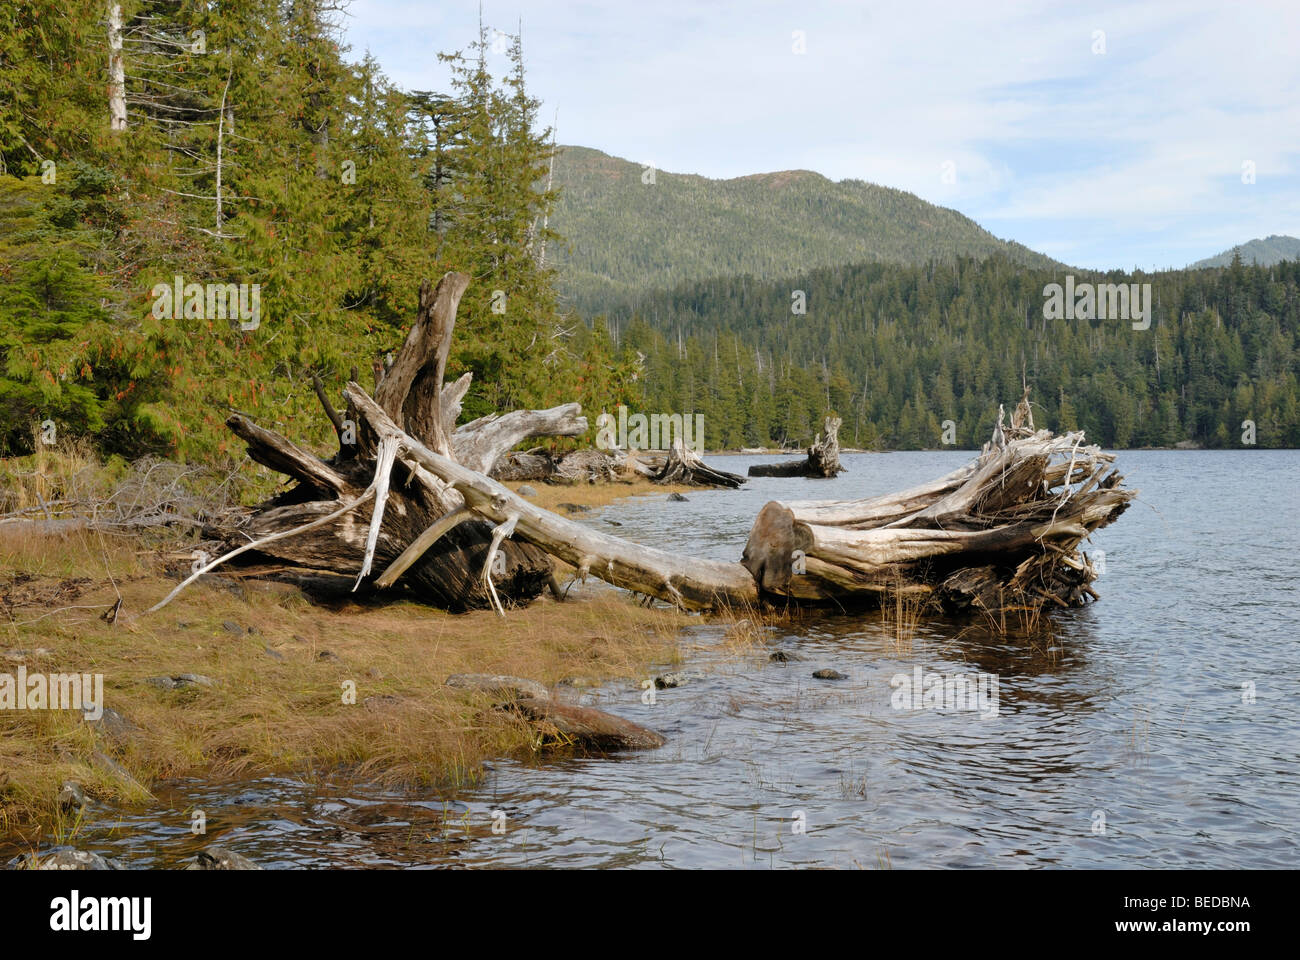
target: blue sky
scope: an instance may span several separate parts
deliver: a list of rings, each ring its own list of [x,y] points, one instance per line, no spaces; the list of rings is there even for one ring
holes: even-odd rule
[[[963,212],[994,233],[1083,268],[1176,268],[1257,236],[1300,233],[1300,2],[1009,2],[1002,0],[871,2],[771,2],[483,0],[483,20],[490,28],[522,32],[530,83],[548,124],[558,111],[558,141],[589,146],[664,170],[719,178],[796,168],[896,187]],[[352,0],[345,28],[356,58],[369,49],[392,80],[409,89],[446,89],[446,74],[435,53],[464,47],[475,37],[478,0]],[[1253,164],[1254,183],[1243,183],[1245,164]],[[802,34],[805,53],[795,53],[796,31]]]

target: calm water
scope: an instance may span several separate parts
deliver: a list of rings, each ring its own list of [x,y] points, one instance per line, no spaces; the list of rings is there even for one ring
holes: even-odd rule
[[[1300,864],[1300,654],[1296,610],[1300,451],[1160,452],[1122,452],[1118,463],[1142,497],[1092,544],[1107,555],[1099,603],[1057,617],[1052,635],[1000,640],[966,624],[923,622],[907,648],[877,616],[819,616],[773,632],[769,648],[747,652],[723,645],[716,628],[701,624],[683,637],[687,683],[644,704],[634,683],[593,693],[584,699],[662,731],[671,741],[658,751],[540,765],[493,763],[484,789],[424,797],[353,791],[347,796],[282,778],[222,787],[176,782],[159,789],[160,809],[127,813],[92,827],[82,845],[138,866],[175,864],[203,845],[188,834],[188,807],[207,810],[210,835],[267,866],[976,867],[1295,867]],[[848,455],[849,472],[834,480],[754,479],[741,490],[700,492],[675,505],[656,497],[617,504],[592,517],[615,519],[628,539],[700,555],[737,560],[756,512],[767,500],[852,498],[886,492],[939,476],[967,461],[968,452]],[[894,710],[890,678],[916,668],[945,675],[981,672],[998,675],[998,716],[985,718],[970,710]],[[716,457],[717,466],[742,473],[757,457]],[[799,652],[802,662],[769,663],[774,648]],[[810,674],[832,666],[850,679],[820,682]]]

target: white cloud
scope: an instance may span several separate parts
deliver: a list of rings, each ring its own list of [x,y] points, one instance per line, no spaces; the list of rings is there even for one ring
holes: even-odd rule
[[[790,168],[810,168],[835,179],[854,177],[901,188],[1000,226],[999,234],[1094,261],[1124,263],[1180,248],[1192,236],[1223,245],[1295,227],[1295,196],[1300,173],[1300,5],[1289,0],[1232,7],[1215,2],[1060,4],[1043,1],[999,4],[923,1],[877,6],[834,2],[702,4],[694,0],[598,5],[567,0],[527,3],[486,1],[484,20],[512,31],[522,17],[532,90],[546,102],[545,118],[559,106],[559,139],[654,163],[661,169],[723,177]],[[446,84],[435,52],[463,46],[474,37],[478,2],[430,5],[412,0],[356,0],[348,32],[357,54],[369,46],[392,78],[407,87],[435,88]],[[1253,193],[1238,189],[1241,161],[1255,160],[1259,177]],[[807,54],[790,51],[795,29],[806,32]],[[1093,54],[1093,30],[1105,30],[1106,54]],[[942,182],[942,163],[955,163],[956,184]],[[1228,226],[1250,232],[1221,239]],[[1165,223],[1166,237],[1150,228]]]

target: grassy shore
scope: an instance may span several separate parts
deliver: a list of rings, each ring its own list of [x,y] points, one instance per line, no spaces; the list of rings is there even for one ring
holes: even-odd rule
[[[275,773],[420,786],[472,785],[490,757],[536,753],[535,732],[512,714],[492,709],[492,697],[445,687],[447,676],[462,672],[511,674],[536,680],[558,690],[615,679],[636,679],[678,662],[678,632],[692,618],[662,607],[646,610],[613,590],[574,591],[564,604],[545,596],[501,619],[488,611],[454,615],[408,601],[380,603],[349,599],[322,605],[288,584],[213,575],[193,585],[157,614],[141,613],[168,593],[177,580],[164,571],[164,559],[187,556],[185,542],[110,535],[74,528],[55,534],[35,534],[28,523],[0,524],[0,673],[102,673],[105,705],[123,716],[130,728],[114,732],[112,723],[90,724],[73,711],[0,711],[0,841],[34,846],[41,837],[66,836],[76,824],[55,802],[64,780],[78,780],[92,800],[147,804],[153,780],[185,776],[221,779]],[[537,504],[551,508],[563,502],[599,506],[633,494],[665,496],[673,489],[642,483],[553,487],[535,483]],[[149,679],[196,673],[214,683],[164,690]],[[101,618],[121,597],[123,613],[115,625]]]

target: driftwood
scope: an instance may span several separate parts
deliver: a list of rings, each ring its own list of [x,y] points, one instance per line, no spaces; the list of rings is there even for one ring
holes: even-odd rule
[[[842,421],[839,417],[827,416],[825,420],[824,431],[818,435],[808,449],[806,459],[802,461],[752,465],[747,472],[750,477],[791,477],[795,476],[829,478],[834,477],[844,470],[840,462],[838,434]]]
[[[1121,515],[1137,492],[1119,487],[1122,477],[1110,467],[1115,457],[1085,443],[1082,432],[1056,437],[1046,430],[1034,431],[1026,392],[1007,429],[1001,411],[993,438],[974,462],[935,482],[886,496],[856,501],[769,503],[759,512],[742,560],[765,596],[819,602],[912,594],[927,609],[992,611],[1015,607],[1031,609],[1077,606],[1097,596],[1090,585],[1097,572],[1079,547],[1084,538]]]
[[[555,484],[575,484],[616,482],[640,476],[656,483],[709,487],[737,488],[746,481],[742,476],[710,467],[678,439],[666,455],[614,450],[608,452],[592,449],[575,450],[556,461],[541,450],[505,453],[495,462],[489,474],[494,479],[505,481],[542,481]],[[466,460],[458,455],[456,459],[467,466]]]
[[[735,489],[745,483],[745,478],[735,474],[711,468],[696,454],[685,446],[680,438],[675,438],[664,465],[650,478],[656,483],[719,487]]]
[[[532,505],[499,483],[438,454],[399,429],[387,414],[355,383],[350,383],[346,392],[376,444],[394,443],[397,460],[412,469],[428,472],[456,491],[470,510],[497,523],[493,536],[501,543],[508,536],[519,537],[576,567],[579,581],[589,574],[637,593],[671,602],[684,609],[707,609],[726,604],[752,603],[758,599],[754,580],[740,563],[690,558],[616,538]],[[490,555],[481,568],[481,577],[490,584],[493,578]]]
[[[353,378],[345,387],[346,416],[334,411],[322,386],[316,390],[341,442],[337,454],[325,461],[237,414],[227,421],[253,459],[294,479],[294,487],[215,532],[232,552],[200,568],[156,608],[202,574],[239,553],[310,570],[347,573],[357,586],[383,590],[402,584],[430,603],[455,609],[490,605],[503,615],[506,602],[527,602],[547,586],[562,595],[552,571],[552,556],[573,566],[576,581],[592,575],[637,594],[693,610],[746,606],[760,601],[860,604],[906,594],[926,609],[994,611],[1075,606],[1097,597],[1090,584],[1098,572],[1079,548],[1085,538],[1121,515],[1137,492],[1123,488],[1111,455],[1085,443],[1083,434],[1034,431],[1027,390],[1007,427],[1001,409],[993,437],[974,461],[945,477],[907,490],[865,500],[768,503],[757,516],[740,562],[699,559],[632,543],[537,507],[486,475],[510,448],[533,435],[581,435],[587,428],[577,404],[485,417],[458,428],[454,424],[470,379],[442,382],[458,302],[467,282],[462,275],[448,273],[434,290],[422,284],[418,317],[395,361],[379,370],[373,398]],[[669,482],[699,482],[736,487],[745,479],[709,468],[678,440],[662,464],[650,465],[631,450],[618,469]],[[816,444],[821,470],[838,468],[837,421],[832,418]]]
[[[454,609],[488,606],[500,595],[521,603],[534,597],[553,581],[553,567],[546,552],[527,542],[499,539],[482,516],[465,511],[462,496],[425,470],[385,454],[374,431],[367,431],[354,403],[349,402],[346,418],[333,413],[323,390],[317,390],[341,440],[337,454],[323,461],[281,436],[235,414],[226,425],[246,442],[251,459],[289,476],[297,485],[234,521],[204,528],[207,536],[226,548],[239,548],[294,568],[359,574],[358,583],[393,565],[433,524],[450,515],[457,519],[428,549],[406,563],[402,582],[427,602]],[[469,279],[462,274],[448,273],[433,290],[427,280],[421,286],[418,316],[393,364],[380,371],[373,401],[409,435],[478,472],[488,469],[504,451],[533,435],[583,435],[588,427],[577,404],[482,418],[456,429],[455,422],[472,378],[467,374],[451,384],[442,383],[458,305]],[[480,575],[487,557],[498,557],[491,586]],[[382,525],[372,522],[375,515],[384,517]]]

